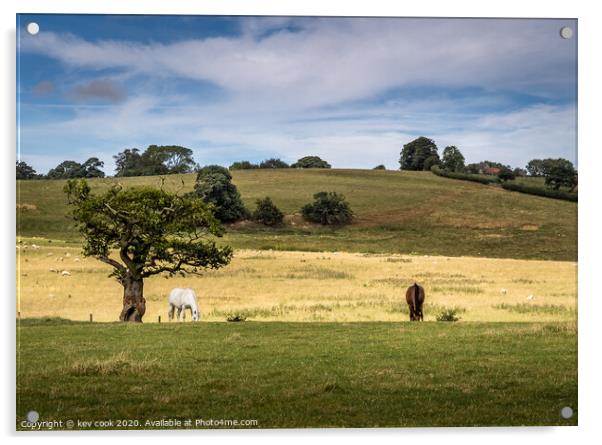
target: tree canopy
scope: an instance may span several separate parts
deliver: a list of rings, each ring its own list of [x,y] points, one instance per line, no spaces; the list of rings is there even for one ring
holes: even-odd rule
[[[420,137],[404,145],[400,155],[399,161],[401,170],[413,170],[417,171],[429,169],[436,164],[434,161],[439,159],[438,150],[434,141],[425,137]],[[428,165],[425,165],[426,158],[430,158]],[[432,159],[433,156],[436,159]]]
[[[23,180],[34,179],[38,177],[36,171],[24,161],[16,161],[16,180]]]
[[[235,222],[248,216],[249,214],[243,203],[237,188],[232,182],[232,177],[228,169],[218,165],[211,165],[201,168],[198,172],[193,194],[201,199],[205,202],[214,205],[215,209],[215,216],[222,222]]]
[[[75,161],[67,160],[62,162],[46,174],[49,179],[63,179],[86,178],[104,177],[105,175],[101,169],[105,163],[94,157],[87,159],[82,165]]]
[[[198,273],[207,268],[219,268],[228,264],[232,255],[231,247],[218,247],[210,236],[222,236],[223,229],[213,214],[213,207],[192,196],[182,196],[149,186],[125,189],[116,184],[102,194],[92,194],[86,180],[69,180],[64,188],[69,204],[73,206],[73,217],[80,232],[84,236],[83,254],[97,259],[113,267],[112,275],[124,288],[123,309],[119,319],[123,321],[141,321],[146,309],[143,293],[143,279],[163,272],[171,276],[177,273]]]
[[[464,171],[465,165],[465,161],[464,157],[459,149],[455,146],[448,146],[443,150],[443,155],[441,161],[441,165],[443,169],[450,171],[456,172],[460,172]]]
[[[259,167],[263,169],[272,168],[289,168],[289,164],[283,161],[278,158],[272,158],[265,160],[260,163]]]
[[[556,159],[547,159],[543,160],[543,174],[545,178],[545,184],[551,188],[557,190],[561,187],[574,188],[577,184],[577,172],[571,162],[562,158]]]
[[[290,168],[324,168],[328,169],[332,167],[329,163],[317,156],[307,156],[300,158],[297,162],[292,164]]]
[[[230,165],[229,170],[239,170],[258,169],[259,165],[251,163],[250,161],[236,161]]]
[[[162,175],[184,173],[188,173],[192,172],[195,166],[192,150],[188,148],[174,145],[164,146],[151,145],[143,152],[136,148],[126,149],[114,156],[116,167],[116,176],[139,176]]]

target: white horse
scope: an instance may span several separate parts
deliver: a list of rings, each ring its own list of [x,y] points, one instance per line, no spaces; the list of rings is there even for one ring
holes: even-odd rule
[[[187,288],[175,288],[170,292],[168,300],[169,304],[168,317],[170,321],[174,319],[174,312],[177,307],[177,317],[179,321],[185,319],[185,310],[190,308],[192,316],[192,320],[196,321],[200,319],[200,313],[197,302],[196,295],[193,289]]]

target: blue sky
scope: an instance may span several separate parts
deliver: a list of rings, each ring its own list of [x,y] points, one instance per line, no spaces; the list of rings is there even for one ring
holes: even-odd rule
[[[446,145],[458,145],[468,162],[492,160],[523,167],[531,158],[564,157],[576,163],[576,21],[524,19],[509,20],[461,19],[160,16],[49,15],[18,15],[17,20],[18,43],[19,157],[43,173],[67,158],[81,162],[94,155],[104,161],[106,174],[114,174],[113,155],[127,148],[145,148],[150,144],[182,145],[193,149],[197,163],[227,165],[237,160],[259,161],[274,156],[291,163],[303,155],[317,154],[337,168],[370,168],[381,163],[396,169],[402,145],[421,135],[434,139],[441,153]],[[25,25],[33,20],[41,27],[36,36],[27,35]],[[566,25],[575,31],[573,39],[560,39],[559,30]]]

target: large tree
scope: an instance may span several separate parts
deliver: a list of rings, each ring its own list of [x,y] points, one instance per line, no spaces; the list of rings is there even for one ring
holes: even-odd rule
[[[114,156],[116,167],[116,176],[143,176],[172,174],[192,172],[195,165],[192,155],[192,150],[188,148],[174,145],[164,146],[151,145],[143,152],[136,148],[126,149]]]
[[[454,172],[460,172],[464,171],[465,165],[465,159],[459,149],[455,146],[448,146],[444,149],[441,162],[441,166],[446,170]]]
[[[547,186],[557,190],[561,187],[566,187],[572,190],[577,183],[577,172],[571,162],[565,159],[560,158],[558,159],[547,159],[543,160],[543,174],[545,178],[545,183]]]
[[[329,163],[317,156],[307,156],[300,158],[297,162],[292,164],[290,168],[324,168],[328,169],[332,167]]]
[[[420,137],[404,145],[400,155],[400,159],[399,161],[401,170],[424,170],[435,164],[433,157],[439,158],[437,147],[434,141],[425,137]],[[425,166],[425,162],[429,158],[429,165]]]
[[[33,179],[37,177],[36,171],[24,161],[16,161],[16,179]]]
[[[99,160],[97,157],[92,157],[83,163],[81,167],[81,177],[90,178],[100,177],[101,178],[105,176],[105,173],[100,169],[104,166],[104,162]]]
[[[540,159],[533,159],[527,164],[526,169],[530,176],[543,176],[544,174],[544,161]]]
[[[200,169],[198,172],[193,194],[207,203],[215,205],[215,216],[222,222],[234,222],[249,216],[249,212],[244,205],[237,187],[232,182],[232,177],[229,171],[224,167],[217,165],[209,165]]]
[[[274,168],[289,168],[289,165],[285,162],[278,158],[272,158],[265,160],[260,163],[259,167],[263,169]]]
[[[141,322],[146,310],[146,303],[143,293],[144,279],[157,274],[197,274],[208,268],[216,269],[228,264],[232,255],[231,247],[218,247],[210,237],[223,235],[223,229],[213,214],[213,207],[190,195],[182,196],[149,186],[126,189],[116,185],[102,194],[92,194],[86,180],[69,180],[64,189],[73,208],[73,217],[84,239],[83,252],[84,256],[91,256],[113,267],[112,275],[123,287],[123,306],[119,319],[123,321]]]

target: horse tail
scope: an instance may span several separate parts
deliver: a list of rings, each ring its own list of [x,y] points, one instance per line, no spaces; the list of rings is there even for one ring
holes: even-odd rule
[[[414,312],[416,312],[418,311],[419,291],[419,287],[417,283],[415,281],[414,285],[413,300]]]

